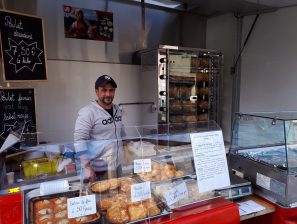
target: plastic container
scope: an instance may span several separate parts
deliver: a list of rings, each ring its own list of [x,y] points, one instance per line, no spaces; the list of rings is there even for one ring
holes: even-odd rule
[[[33,177],[44,174],[56,174],[57,172],[57,165],[59,157],[51,159],[47,158],[42,158],[24,161],[22,163],[23,168],[25,177]]]

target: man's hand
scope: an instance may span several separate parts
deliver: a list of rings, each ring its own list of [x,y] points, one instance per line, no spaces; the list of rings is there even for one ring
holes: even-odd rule
[[[86,166],[84,169],[83,173],[84,177],[84,179],[89,179],[90,182],[93,182],[95,179],[95,174],[93,170],[90,166]]]

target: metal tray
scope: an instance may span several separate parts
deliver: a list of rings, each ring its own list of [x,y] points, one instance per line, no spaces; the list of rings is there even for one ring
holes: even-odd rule
[[[29,192],[26,196],[26,200],[25,200],[27,212],[26,210],[26,219],[27,223],[31,224],[35,224],[35,220],[36,214],[34,208],[34,204],[39,201],[42,200],[48,200],[60,197],[65,197],[70,198],[79,196],[80,191],[78,190],[70,191],[61,193],[46,195],[43,196],[39,195],[39,189],[36,189],[31,192]],[[98,211],[95,215],[95,218],[85,223],[91,224],[92,223],[98,223],[100,219],[100,215]],[[85,190],[82,194],[86,194]],[[93,215],[88,215],[91,216]]]

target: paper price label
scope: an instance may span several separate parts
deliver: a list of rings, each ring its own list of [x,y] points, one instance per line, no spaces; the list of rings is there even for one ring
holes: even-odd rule
[[[68,218],[74,218],[88,215],[95,214],[96,212],[96,199],[94,194],[92,195],[90,195],[72,198],[68,198],[67,200],[67,204]]]
[[[175,203],[180,200],[188,197],[188,190],[186,185],[185,182],[182,182],[182,183],[174,187],[170,190],[165,193],[164,196],[166,201],[168,205],[171,205]]]
[[[139,160],[134,160],[134,173],[149,172],[151,172],[151,159],[137,159]]]
[[[132,202],[136,202],[144,200],[151,198],[151,189],[150,182],[146,182],[142,183],[131,185],[131,198]]]

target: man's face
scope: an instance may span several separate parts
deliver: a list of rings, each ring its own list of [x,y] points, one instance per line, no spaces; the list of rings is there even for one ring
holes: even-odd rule
[[[99,87],[95,90],[99,101],[104,105],[102,106],[108,106],[112,104],[114,97],[115,93],[115,89],[111,83],[108,83],[103,86],[104,87]]]

